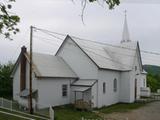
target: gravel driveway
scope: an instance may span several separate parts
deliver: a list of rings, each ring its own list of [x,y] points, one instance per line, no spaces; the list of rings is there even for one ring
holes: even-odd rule
[[[104,116],[105,120],[160,120],[160,101],[156,102],[154,102],[150,103],[145,106],[135,110],[131,111],[132,112],[119,113],[105,114]]]

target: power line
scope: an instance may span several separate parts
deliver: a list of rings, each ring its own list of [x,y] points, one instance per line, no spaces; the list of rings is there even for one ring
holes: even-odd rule
[[[61,45],[57,43],[55,43],[52,41],[50,41],[46,39],[38,39],[38,38],[42,38],[40,37],[34,36],[34,38],[36,38],[39,40],[46,43],[46,44],[54,45],[52,44],[59,46]],[[46,41],[47,41],[48,42],[46,42]]]
[[[41,39],[46,40],[50,42],[53,42],[54,45],[54,42],[57,42],[57,44],[61,44],[57,41],[53,41],[53,39],[50,39],[43,37],[35,35],[33,37],[38,39],[41,40]],[[56,40],[57,40],[57,39],[56,38]]]
[[[89,52],[90,52],[103,58],[109,61],[115,62],[124,66],[130,67],[132,67],[126,64],[121,63],[117,61],[110,58],[108,58],[104,56],[94,52],[87,49],[85,50]],[[47,41],[41,40],[42,41],[46,43],[46,44],[50,44],[46,42]],[[70,49],[66,48],[66,49],[71,51]],[[55,45],[57,45],[56,43]],[[73,52],[74,51],[72,51],[72,52]]]
[[[74,36],[71,35],[71,37],[77,39],[85,41],[87,41],[99,44],[104,45],[115,47],[120,48],[131,50],[134,51],[132,50],[136,50],[131,48],[115,45],[106,43],[104,43],[95,41],[81,38]],[[36,30],[37,30],[41,31],[53,37],[63,41],[64,39],[58,37],[52,34],[56,34],[62,36],[68,36],[65,34],[59,33],[50,31],[48,30],[37,28],[35,26]],[[160,55],[160,53],[156,52],[149,51],[143,50],[140,51],[143,53],[156,55]]]
[[[111,54],[117,54],[118,57],[119,55],[123,55],[123,56],[131,57],[134,58],[135,56],[132,55],[129,55],[129,54],[124,54],[124,53],[117,53],[117,52],[110,50],[109,51]],[[84,47],[83,47],[91,50],[95,50],[95,49],[99,51],[103,51],[104,52],[104,49],[92,48],[85,45],[83,45],[82,44],[80,46]],[[53,39],[49,39],[44,37],[39,37],[39,36],[33,36],[37,38],[44,39],[44,40],[48,40],[52,44],[51,42],[55,42],[55,41],[53,41]],[[152,58],[152,60],[157,60],[157,59],[154,59]],[[146,59],[146,58],[142,57],[143,59]],[[58,47],[60,43],[58,43]],[[53,43],[54,44],[54,43]],[[134,51],[135,51],[135,50]],[[147,58],[148,59],[148,58]],[[151,60],[151,59],[150,59]]]
[[[35,29],[43,32],[46,32],[59,35],[62,36],[67,36],[67,34],[60,33],[51,31],[48,30],[35,27]]]
[[[94,41],[80,38],[79,37],[71,36],[72,37],[80,40],[93,42],[98,44],[110,46],[120,48],[131,50],[136,50],[131,48],[115,45],[106,43],[105,43]],[[149,54],[160,55],[160,53],[156,52],[147,51],[145,50],[141,50],[141,52]]]
[[[93,51],[90,51],[95,49],[90,48],[85,46],[85,48],[83,45],[83,49],[84,49],[89,52],[99,56],[113,62],[115,62],[124,66],[130,67],[132,67],[126,64],[124,64],[112,59],[113,58],[109,58],[105,56],[101,55],[100,54]],[[42,36],[43,40],[42,39],[38,39],[45,43],[50,45],[53,44],[58,46],[59,48],[60,45],[55,43],[51,43],[53,42],[53,39],[48,39],[47,43],[46,41],[47,39],[43,37]],[[128,57],[134,57],[136,56],[131,56],[131,55]],[[42,38],[37,36],[36,36],[38,38]],[[122,55],[127,56],[125,54]],[[68,50],[70,50],[69,48]],[[89,48],[90,50],[88,50]],[[35,37],[35,36],[34,35],[34,37]],[[142,58],[143,58],[143,57],[142,56]],[[145,58],[145,60],[146,60],[146,59]],[[151,61],[151,60],[150,59],[150,61]],[[152,61],[153,61],[153,60],[152,59]]]
[[[126,64],[121,63],[117,61],[110,58],[108,58],[104,56],[94,52],[87,49],[85,50],[94,54],[104,58],[110,61],[115,62],[119,64],[124,65],[128,67],[131,67],[132,69],[132,67]]]

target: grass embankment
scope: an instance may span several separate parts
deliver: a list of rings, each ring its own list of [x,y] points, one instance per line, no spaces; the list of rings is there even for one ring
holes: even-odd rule
[[[85,111],[77,110],[71,105],[67,105],[63,106],[57,107],[54,108],[55,114],[55,120],[81,120],[82,118],[82,117],[86,119],[102,119],[99,116],[94,113],[89,111]],[[101,109],[96,109],[96,111],[98,111],[102,113],[107,114],[115,112],[127,112],[132,110],[137,109],[146,105],[146,103],[133,103],[129,104],[120,103],[106,107],[100,108]],[[23,120],[23,119],[11,116],[10,116],[3,114],[0,113],[0,120]],[[18,114],[20,115],[28,117],[34,118],[36,117],[33,117],[26,115]],[[12,113],[16,113],[15,112],[7,111],[8,110],[3,110],[4,111]],[[36,120],[40,120],[42,119],[38,119],[36,118]],[[2,112],[2,109],[0,109],[1,110]]]
[[[71,105],[65,105],[67,106],[56,107],[54,108],[55,114],[55,120],[80,120],[83,118],[81,117],[88,119],[99,119],[101,118],[96,115],[96,114],[89,111],[85,111],[77,110]]]
[[[16,117],[9,115],[1,113],[0,114],[0,120],[26,120],[18,117]]]
[[[99,116],[92,112],[88,111],[84,111],[76,110],[73,106],[69,105],[65,106],[57,107],[54,108],[55,112],[55,120],[81,120],[82,116],[83,117],[87,119],[102,119]],[[133,103],[127,104],[123,103],[120,103],[106,107],[104,107],[99,109],[95,109],[95,110],[100,112],[106,114],[117,112],[127,112],[132,110],[137,109],[146,105],[146,103]]]
[[[6,109],[0,108],[0,112],[1,111],[13,114],[18,115],[25,117],[31,118],[37,120],[44,120],[46,119],[38,118],[42,116],[37,117],[35,116],[33,116],[29,114],[23,113],[25,114],[14,111],[11,111]],[[16,117],[11,115],[3,114],[5,113],[0,113],[0,120],[27,120],[19,117]]]
[[[132,110],[137,109],[146,105],[146,103],[131,103],[127,104],[123,103],[120,103],[106,107],[102,107],[101,109],[98,109],[98,111],[103,113],[107,114],[115,112],[127,112]]]

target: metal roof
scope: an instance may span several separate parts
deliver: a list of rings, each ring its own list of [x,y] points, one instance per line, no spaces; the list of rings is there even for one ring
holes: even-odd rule
[[[90,86],[90,87],[94,85],[97,80],[87,79],[80,79],[76,81],[71,84],[71,86]]]
[[[81,92],[87,91],[89,89],[95,84],[97,80],[89,79],[80,79],[76,81],[71,84],[72,88],[72,91]]]
[[[62,57],[50,55],[38,53],[33,53],[33,68],[35,72],[37,77],[62,77],[66,78],[64,77],[71,78],[77,78],[77,75],[76,74],[63,59]],[[29,54],[25,55],[29,58]]]
[[[148,74],[147,73],[143,68],[143,71],[140,73],[144,74]]]
[[[75,86],[77,87],[72,87],[72,91],[81,92],[87,91],[87,90],[91,88],[89,87],[83,87]]]
[[[76,81],[71,84],[71,86],[90,86],[90,87],[94,85],[97,80],[87,79],[80,79]]]
[[[99,44],[99,43],[87,40],[85,40],[75,37],[71,37],[72,40],[88,55],[98,66],[100,68],[115,70],[122,71],[127,71],[132,70],[132,66],[136,56],[137,42],[138,41],[133,41],[121,43],[119,45],[115,46],[104,44]]]

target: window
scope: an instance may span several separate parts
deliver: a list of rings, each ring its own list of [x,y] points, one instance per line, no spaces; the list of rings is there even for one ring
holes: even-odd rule
[[[67,97],[67,90],[68,92],[67,88],[68,88],[66,84],[62,85],[62,95],[63,97]]]
[[[106,84],[107,83],[103,82],[103,93],[106,93]]]
[[[114,79],[113,84],[113,89],[115,93],[117,90],[117,79]]]
[[[137,71],[137,66],[135,66],[135,71]]]

